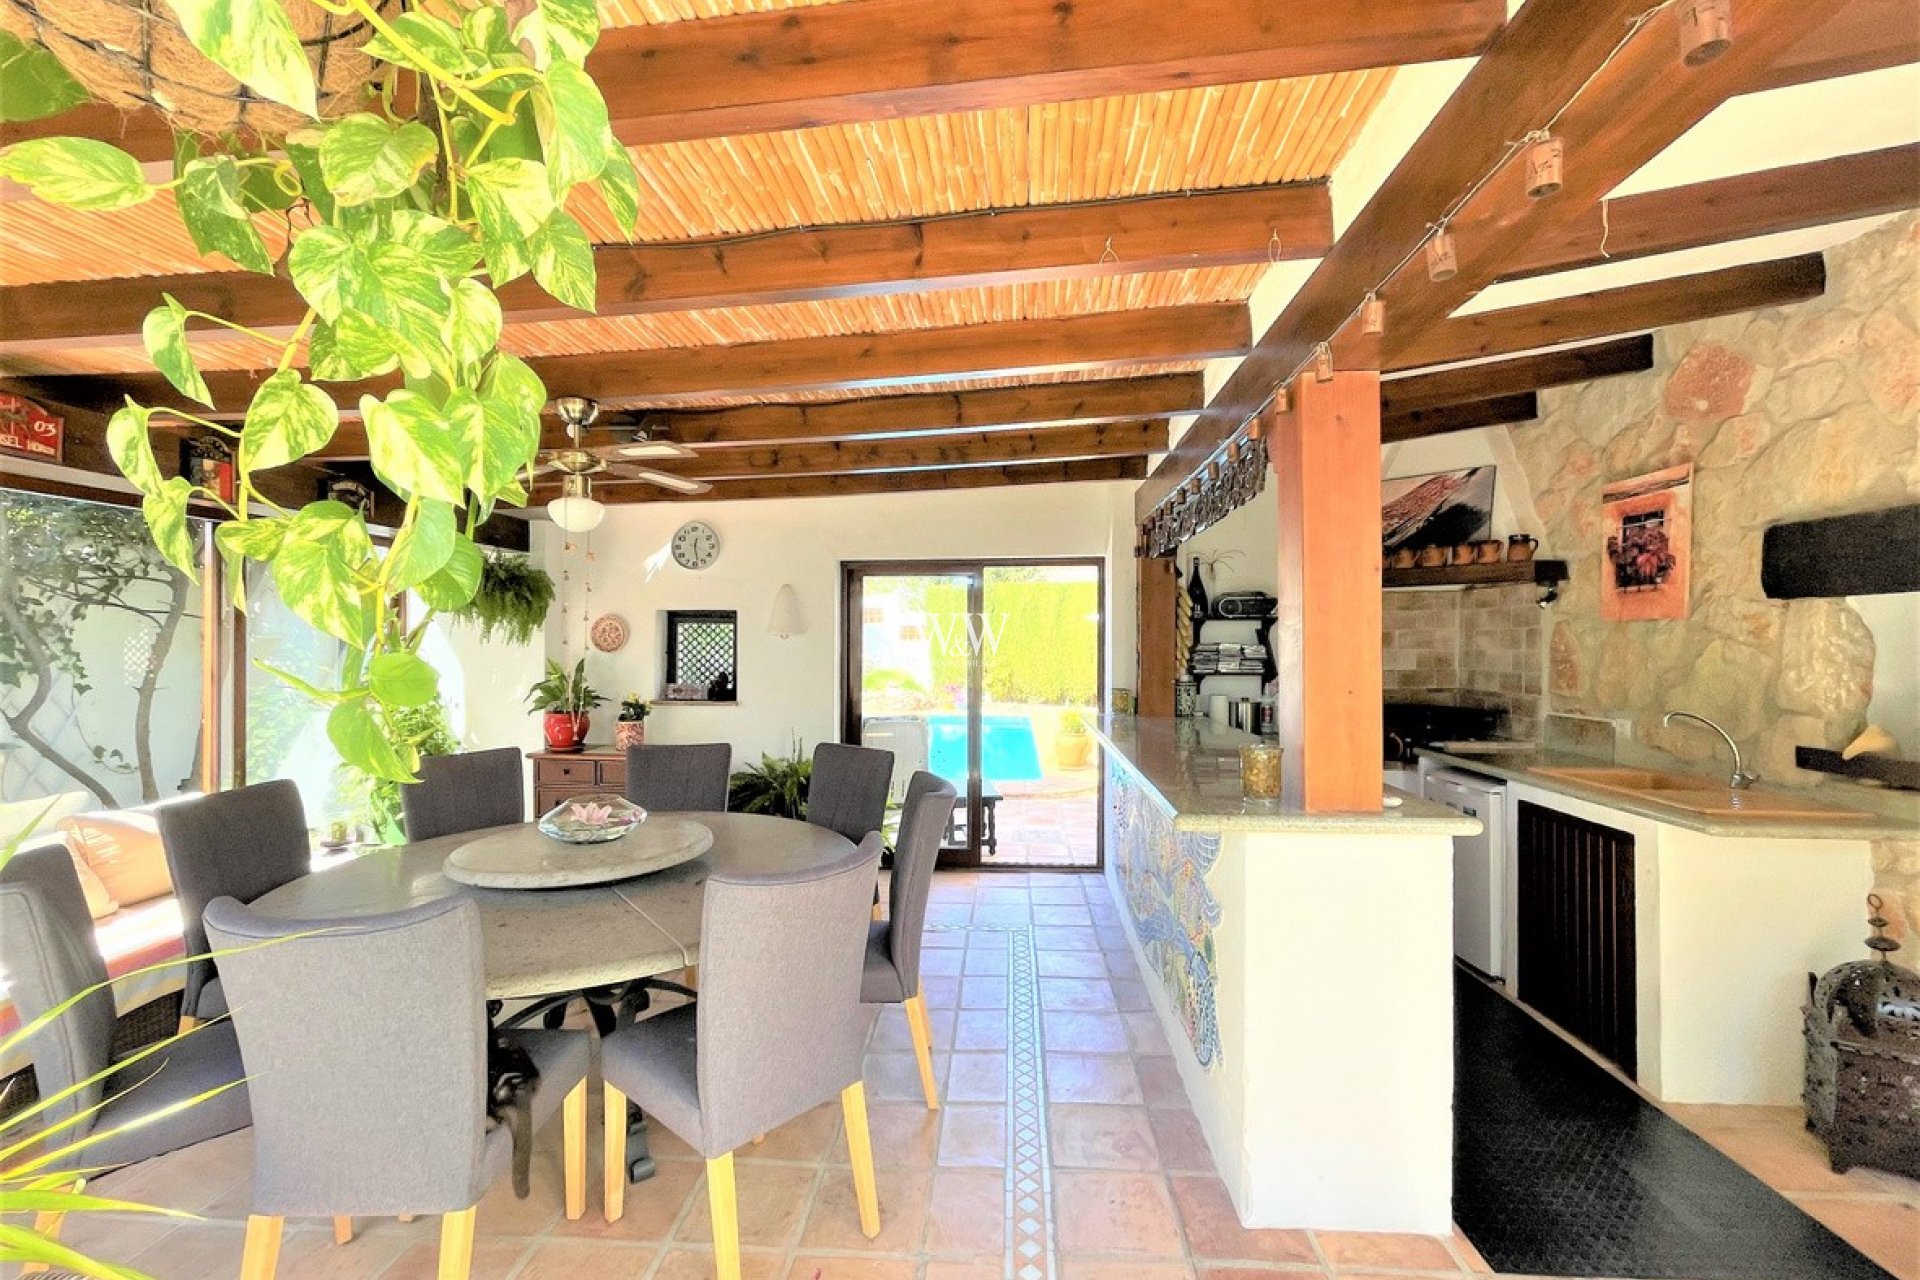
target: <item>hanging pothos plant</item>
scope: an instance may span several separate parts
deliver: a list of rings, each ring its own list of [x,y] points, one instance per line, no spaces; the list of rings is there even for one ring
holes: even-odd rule
[[[336,687],[321,688],[276,672],[331,707],[328,733],[344,761],[378,779],[410,780],[418,754],[398,715],[436,699],[438,675],[418,653],[426,619],[403,628],[395,602],[412,590],[434,611],[460,610],[474,597],[484,566],[472,534],[500,502],[524,502],[523,477],[536,452],[546,389],[527,363],[501,349],[502,310],[494,289],[528,272],[554,298],[587,312],[596,304],[592,244],[566,205],[575,188],[592,183],[629,234],[637,215],[638,179],[584,63],[600,32],[594,0],[406,3],[390,19],[366,0],[312,0],[374,28],[365,50],[392,72],[352,115],[310,122],[256,147],[179,135],[171,181],[150,182],[133,156],[98,139],[47,136],[0,150],[0,172],[46,201],[82,210],[122,209],[171,190],[193,243],[248,270],[282,277],[307,305],[290,337],[274,337],[161,296],[142,327],[147,352],[183,399],[231,414],[243,406],[214,404],[187,337],[189,323],[222,326],[278,348],[237,429],[187,407],[127,402],[110,421],[107,444],[118,467],[142,494],[145,519],[162,554],[186,575],[196,573],[186,511],[195,498],[223,509],[216,542],[243,610],[241,560],[267,565],[280,595],[305,621],[348,646]],[[399,373],[390,391],[358,399],[374,474],[406,504],[390,550],[378,555],[362,514],[334,500],[285,509],[261,493],[259,474],[312,455],[334,435],[340,412],[326,384]],[[164,0],[195,47],[257,95],[313,116],[317,95],[311,66],[279,0]],[[234,441],[235,487],[231,500],[159,469],[148,432],[155,417],[178,419]],[[0,102],[9,118],[35,118],[71,104],[77,87],[47,52],[8,36],[0,57],[9,85]],[[290,241],[276,259],[252,219],[268,209],[283,213]]]

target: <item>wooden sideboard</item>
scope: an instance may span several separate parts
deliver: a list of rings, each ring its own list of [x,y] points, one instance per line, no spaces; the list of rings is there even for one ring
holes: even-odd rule
[[[541,751],[528,752],[528,756],[533,762],[534,811],[536,817],[544,814],[570,796],[593,792],[609,792],[624,794],[626,778],[626,758],[624,752],[605,744],[587,746],[583,751],[568,753]]]

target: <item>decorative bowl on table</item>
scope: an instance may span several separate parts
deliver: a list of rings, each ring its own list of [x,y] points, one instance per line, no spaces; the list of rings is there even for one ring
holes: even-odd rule
[[[648,817],[647,811],[615,793],[596,793],[569,797],[538,819],[538,829],[542,834],[564,843],[580,845],[603,843],[619,839],[640,826]]]

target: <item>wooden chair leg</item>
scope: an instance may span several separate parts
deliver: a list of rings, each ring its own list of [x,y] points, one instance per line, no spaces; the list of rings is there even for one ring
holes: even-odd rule
[[[603,1189],[605,1220],[610,1223],[618,1221],[624,1213],[624,1194],[627,1183],[626,1155],[627,1141],[627,1101],[623,1094],[611,1084],[603,1084],[603,1138],[604,1154]]]
[[[691,965],[684,968],[682,984],[691,989],[698,991],[698,977],[699,969],[698,965]]]
[[[713,1231],[717,1280],[740,1280],[741,1270],[737,1205],[733,1158],[730,1152],[707,1161],[708,1190]]]
[[[884,909],[881,902],[875,901],[872,906],[871,911],[871,921],[878,922],[884,918]]]
[[[404,1224],[413,1222],[417,1215],[410,1213],[397,1214],[397,1220]]]
[[[842,1091],[841,1100],[861,1226],[864,1235],[871,1240],[878,1235],[881,1228],[866,1104],[863,1082],[857,1081]]]
[[[475,1208],[442,1215],[438,1271],[438,1280],[470,1280],[475,1220]]]
[[[563,1102],[563,1174],[566,1218],[571,1221],[583,1218],[585,1210],[587,1083],[584,1077],[566,1096]]]
[[[933,1068],[930,1026],[922,987],[904,1002],[904,1008],[908,1021],[926,1103],[929,1110],[939,1110],[938,1089]]]
[[[351,1216],[336,1216],[332,1219],[334,1240],[337,1245],[344,1245],[352,1241],[354,1232],[353,1220]]]
[[[177,1034],[184,1035],[193,1030],[200,1024],[200,1019],[183,1013],[178,1020],[177,1029]]]
[[[282,1234],[283,1218],[276,1216],[251,1215],[248,1219],[240,1276],[240,1280],[273,1280],[276,1269]]]

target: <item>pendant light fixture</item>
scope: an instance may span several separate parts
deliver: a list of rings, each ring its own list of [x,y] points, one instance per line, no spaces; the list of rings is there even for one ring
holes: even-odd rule
[[[590,482],[585,475],[562,474],[562,495],[547,503],[547,511],[556,526],[568,533],[579,534],[590,532],[601,524],[605,515],[605,505],[592,498]]]

